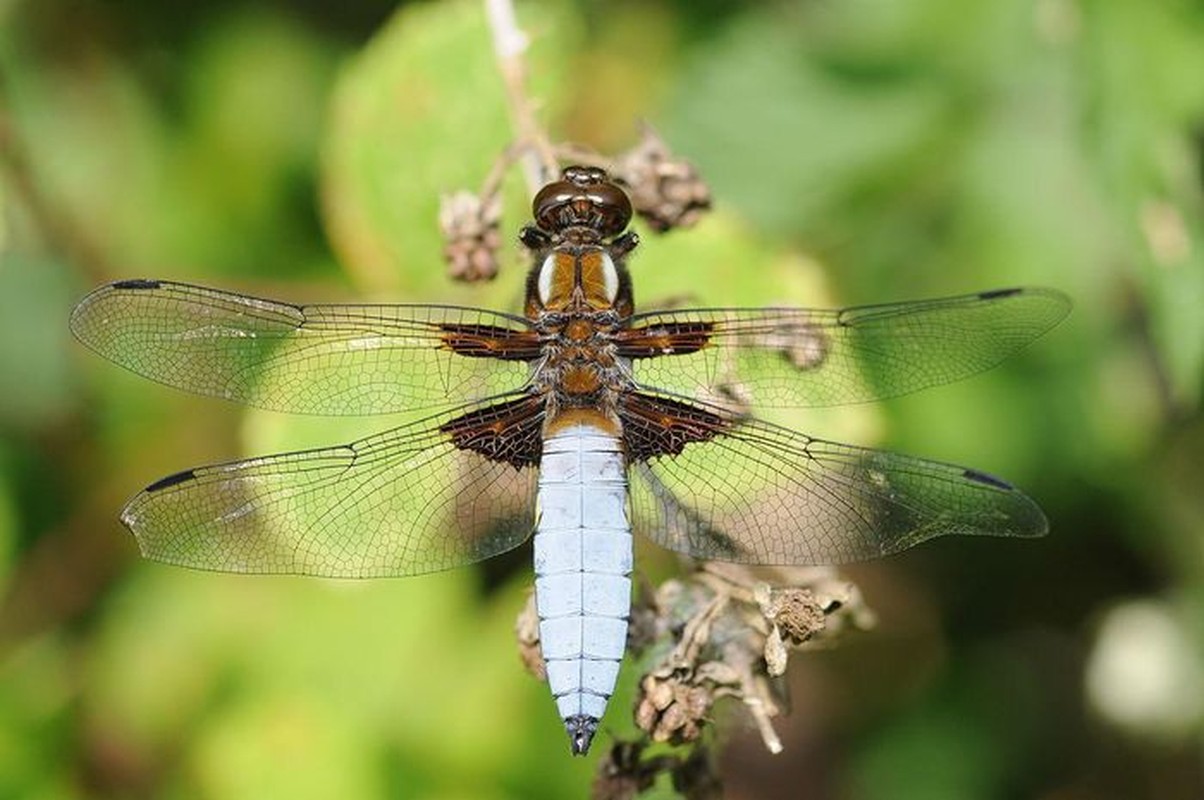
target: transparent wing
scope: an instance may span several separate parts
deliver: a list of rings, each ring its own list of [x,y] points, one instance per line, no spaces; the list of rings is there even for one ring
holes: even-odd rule
[[[160,281],[134,280],[105,285],[83,298],[71,315],[71,328],[80,341],[103,356],[136,373],[176,388],[278,411],[334,415],[371,414],[450,406],[515,390],[526,382],[530,368],[524,359],[539,355],[535,336],[523,319],[476,309],[422,305],[293,305],[189,285]]]
[[[747,397],[754,406],[792,408],[831,406],[896,396],[955,381],[991,368],[1032,342],[1064,318],[1071,307],[1067,296],[1051,289],[1011,289],[943,299],[828,310],[794,309],[711,309],[650,312],[633,316],[620,336],[619,352],[633,358],[633,374],[640,387],[707,401],[729,396]]]
[[[1021,537],[1037,537],[1047,532],[1047,521],[1034,501],[1001,480],[971,469],[815,439],[761,421],[746,420],[706,442],[686,443],[680,453],[633,464],[630,470],[633,527],[664,547],[699,558],[755,564],[792,565],[842,564],[896,553],[928,539],[952,534]]]
[[[511,549],[529,537],[534,519],[535,468],[529,465],[532,442],[538,457],[538,436],[516,435],[509,449],[516,466],[456,447],[472,437],[465,419],[487,439],[489,423],[506,420],[507,414],[486,408],[464,415],[446,414],[342,446],[263,457],[193,469],[165,478],[138,494],[124,509],[120,518],[133,532],[145,557],[199,569],[247,573],[282,573],[361,578],[421,574],[471,563]],[[541,414],[529,420],[537,433]]]

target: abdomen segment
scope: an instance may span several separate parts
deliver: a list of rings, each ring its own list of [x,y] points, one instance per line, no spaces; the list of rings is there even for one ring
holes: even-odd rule
[[[630,575],[632,568],[632,540],[627,513],[627,488],[623,450],[618,436],[582,421],[560,429],[544,441],[539,480],[539,516],[534,540],[537,611],[540,619],[540,639],[550,687],[569,734],[573,754],[585,754],[612,692],[625,648],[630,602]]]

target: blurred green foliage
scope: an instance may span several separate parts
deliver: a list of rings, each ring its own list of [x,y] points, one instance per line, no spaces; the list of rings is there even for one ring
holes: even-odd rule
[[[732,712],[723,770],[733,797],[970,798],[1194,798],[1204,795],[1204,499],[1204,420],[1204,8],[1187,0],[846,0],[732,4],[559,0],[519,8],[532,41],[532,91],[554,136],[613,152],[630,144],[645,117],[710,180],[718,208],[697,230],[646,239],[632,265],[638,302],[830,305],[894,300],[1018,284],[1056,285],[1076,299],[1073,318],[1017,361],[973,381],[884,404],[808,415],[806,430],[980,467],[1016,480],[1046,507],[1053,533],[1040,543],[941,541],[899,558],[850,570],[882,617],[880,630],[794,664],[795,714],[780,723],[788,752],[774,760]],[[524,551],[476,569],[414,579],[357,583],[199,574],[141,562],[114,514],[136,487],[189,464],[337,441],[383,428],[389,420],[297,420],[178,395],[103,365],[70,342],[65,319],[73,300],[98,281],[137,276],[169,277],[291,299],[439,300],[513,309],[523,282],[517,244],[506,251],[503,275],[488,287],[453,286],[443,277],[436,220],[439,193],[478,186],[512,134],[480,7],[475,2],[197,3],[14,1],[0,4],[0,621],[0,797],[322,797],[555,798],[584,795],[594,763],[570,759],[546,690],[519,668],[510,629],[530,579]],[[1131,647],[1114,611],[1138,599],[1161,610],[1172,645]],[[604,728],[629,730],[631,665]],[[523,186],[509,183],[505,231],[524,222]],[[672,562],[649,549],[639,555],[654,573]]]

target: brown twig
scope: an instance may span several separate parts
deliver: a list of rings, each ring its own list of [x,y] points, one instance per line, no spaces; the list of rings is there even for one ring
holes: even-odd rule
[[[485,0],[485,7],[491,30],[499,71],[505,87],[507,102],[517,137],[519,161],[522,166],[530,194],[534,194],[558,174],[559,168],[549,137],[537,119],[534,105],[526,91],[527,68],[524,56],[529,43],[529,37],[518,25],[511,0]]]

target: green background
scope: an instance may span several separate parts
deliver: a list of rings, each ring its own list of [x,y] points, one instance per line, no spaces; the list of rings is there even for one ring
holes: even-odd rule
[[[631,265],[639,305],[685,296],[698,304],[842,305],[936,296],[1021,284],[1057,286],[1075,299],[1073,316],[1019,359],[975,380],[878,405],[780,418],[811,433],[966,464],[1008,477],[1043,504],[1053,532],[1040,541],[941,540],[889,560],[847,569],[879,616],[878,629],[792,661],[793,715],[779,723],[787,752],[771,758],[740,714],[724,715],[723,775],[734,798],[1197,798],[1204,795],[1204,491],[1204,6],[1185,0],[783,0],[771,3],[559,1],[519,8],[532,39],[532,93],[553,136],[614,153],[632,144],[645,118],[710,181],[717,210],[695,230],[646,239]],[[585,796],[604,738],[588,760],[573,760],[545,689],[521,670],[511,629],[530,582],[527,550],[475,568],[415,579],[350,582],[209,575],[142,562],[115,513],[136,488],[185,466],[366,435],[385,426],[381,420],[297,420],[183,395],[126,374],[73,344],[65,324],[71,304],[99,281],[140,276],[180,279],[292,300],[433,300],[514,309],[524,277],[512,235],[525,218],[521,180],[509,181],[503,273],[491,286],[454,286],[445,278],[436,223],[438,194],[477,185],[512,134],[477,3],[290,2],[0,1],[0,797],[41,798],[555,798]],[[604,728],[629,730],[631,663]],[[638,557],[655,578],[674,561],[648,546]]]

